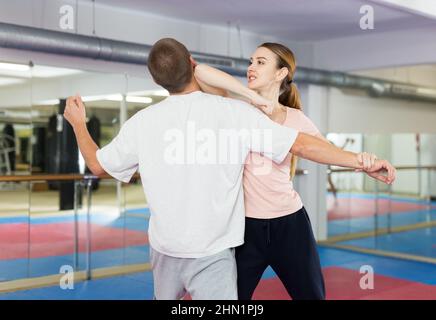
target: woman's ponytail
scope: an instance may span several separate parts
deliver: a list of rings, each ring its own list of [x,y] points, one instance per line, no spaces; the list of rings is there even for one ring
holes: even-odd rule
[[[286,78],[284,81],[285,84],[282,84],[283,89],[284,89],[282,93],[279,97],[279,102],[283,105],[288,107],[297,109],[301,110],[301,104],[300,95],[298,91],[297,87],[292,81],[290,84]]]

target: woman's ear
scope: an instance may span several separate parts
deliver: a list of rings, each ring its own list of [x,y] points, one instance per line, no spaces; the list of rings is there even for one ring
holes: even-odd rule
[[[195,68],[197,65],[197,63],[192,56],[191,54],[190,59],[191,65]]]
[[[276,77],[279,82],[283,81],[283,79],[284,79],[288,76],[289,72],[288,68],[284,67],[281,68],[281,69],[277,71]]]

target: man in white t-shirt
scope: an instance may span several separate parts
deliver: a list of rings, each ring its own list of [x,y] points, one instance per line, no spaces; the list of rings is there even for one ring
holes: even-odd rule
[[[168,98],[137,113],[122,126],[117,136],[107,145],[99,150],[87,131],[85,108],[79,96],[69,98],[64,115],[73,127],[82,154],[90,170],[97,175],[106,173],[123,182],[128,182],[138,169],[151,213],[149,228],[150,251],[156,299],[181,299],[187,292],[195,299],[237,299],[236,270],[233,248],[242,244],[244,237],[244,206],[242,184],[243,165],[247,154],[252,151],[261,153],[279,164],[290,151],[296,155],[313,161],[360,169],[364,168],[354,153],[343,151],[321,140],[275,123],[254,107],[244,102],[202,93],[193,75],[194,63],[187,49],[174,39],[162,39],[154,45],[149,55],[148,67],[155,82],[171,92]],[[384,161],[378,161],[372,168],[372,175],[382,181],[390,183],[394,180],[395,169]],[[382,171],[388,171],[387,175],[381,175]]]

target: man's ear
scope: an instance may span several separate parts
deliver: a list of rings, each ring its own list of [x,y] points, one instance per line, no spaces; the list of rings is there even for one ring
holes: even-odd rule
[[[281,68],[281,69],[277,71],[276,76],[277,80],[281,82],[284,79],[288,76],[289,72],[288,68],[285,67]]]

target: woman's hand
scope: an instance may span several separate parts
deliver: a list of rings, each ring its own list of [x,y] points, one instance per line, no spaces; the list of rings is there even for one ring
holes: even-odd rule
[[[395,181],[396,175],[396,169],[388,161],[384,160],[378,160],[377,155],[365,152],[362,152],[357,155],[359,163],[363,165],[363,169],[358,169],[355,171],[363,171],[369,176],[375,179],[387,184],[391,184]]]
[[[387,161],[385,160],[376,160],[374,165],[369,169],[365,171],[367,175],[375,179],[390,185],[391,184],[395,181],[396,175],[396,170],[394,166]]]
[[[267,115],[271,115],[274,109],[274,102],[265,98],[258,94],[254,92],[250,98],[250,103],[259,109]]]
[[[374,165],[377,159],[377,157],[375,154],[364,152],[362,152],[357,155],[359,163],[360,163],[363,165],[363,169],[361,170],[356,170],[359,171],[365,171],[371,169]]]

